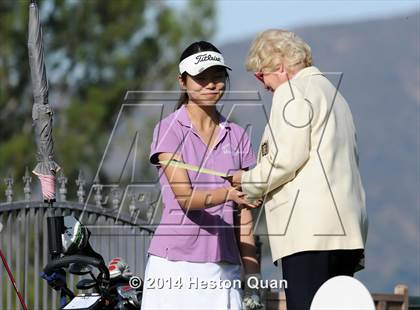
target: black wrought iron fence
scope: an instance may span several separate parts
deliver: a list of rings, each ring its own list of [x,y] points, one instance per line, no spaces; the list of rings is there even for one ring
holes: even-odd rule
[[[133,195],[128,199],[129,205],[122,213],[120,208],[114,208],[122,203],[115,190],[110,191],[114,194],[110,200],[111,207],[107,208],[104,204],[105,199],[101,193],[102,185],[94,185],[93,204],[86,203],[84,187],[86,183],[81,174],[76,182],[78,186],[77,202],[67,201],[67,180],[62,174],[58,178],[58,201],[51,207],[41,201],[32,199],[31,190],[31,178],[28,172],[23,178],[24,184],[24,200],[14,201],[13,179],[9,177],[5,179],[7,187],[5,192],[6,201],[0,204],[0,222],[4,226],[0,236],[0,247],[3,252],[15,278],[17,286],[23,297],[29,309],[57,309],[59,305],[59,297],[56,292],[47,287],[47,283],[41,279],[39,275],[48,260],[48,241],[46,220],[49,215],[73,215],[89,228],[92,234],[90,240],[93,248],[103,256],[106,262],[115,257],[123,257],[127,262],[135,275],[143,276],[147,257],[147,250],[153,231],[141,217],[138,212],[150,212],[150,210],[141,210],[141,206],[137,206]],[[0,309],[20,309],[20,304],[3,265],[0,263]],[[70,275],[68,279],[69,286],[73,288],[79,276]]]

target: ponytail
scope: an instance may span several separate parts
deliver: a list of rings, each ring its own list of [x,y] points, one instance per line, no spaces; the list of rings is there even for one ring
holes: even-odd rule
[[[183,104],[187,104],[189,99],[187,92],[184,90],[181,94],[178,100],[176,107],[176,109],[179,109]]]
[[[189,100],[188,94],[186,90],[183,90],[181,93],[179,98],[177,102],[176,109],[177,111],[183,104],[187,104]],[[182,81],[185,83],[187,79],[187,74],[185,71],[181,76]]]

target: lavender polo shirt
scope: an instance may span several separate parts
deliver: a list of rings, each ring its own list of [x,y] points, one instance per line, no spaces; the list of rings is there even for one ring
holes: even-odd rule
[[[235,203],[230,201],[202,210],[191,210],[187,211],[181,208],[161,167],[158,163],[157,155],[162,152],[180,154],[184,162],[195,165],[227,173],[246,168],[255,164],[255,157],[248,137],[243,128],[222,118],[217,141],[213,149],[209,150],[196,131],[192,126],[185,105],[183,106],[159,122],[154,130],[150,156],[151,163],[157,165],[161,187],[162,198],[164,206],[161,221],[152,239],[148,253],[175,261],[206,262],[219,262],[223,261],[235,264],[240,264],[239,248],[236,239],[233,224]],[[220,177],[187,170],[192,188],[199,190],[206,190],[229,186],[228,182]]]

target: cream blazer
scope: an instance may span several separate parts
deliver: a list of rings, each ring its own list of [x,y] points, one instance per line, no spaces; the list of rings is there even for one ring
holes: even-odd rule
[[[297,252],[315,250],[354,249],[363,249],[366,241],[368,223],[365,205],[365,195],[358,167],[358,157],[355,128],[348,104],[336,88],[317,68],[312,66],[302,69],[292,79],[278,87],[274,92],[269,121],[265,128],[258,154],[257,165],[242,175],[242,189],[249,198],[265,197],[264,202],[268,231],[273,263],[283,257]]]

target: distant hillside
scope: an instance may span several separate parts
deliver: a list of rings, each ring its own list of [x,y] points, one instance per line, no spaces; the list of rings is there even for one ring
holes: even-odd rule
[[[420,13],[409,14],[392,18],[348,24],[324,25],[294,29],[312,48],[315,65],[323,72],[344,72],[340,90],[350,104],[358,132],[361,171],[367,195],[367,203],[370,224],[367,248],[367,269],[357,275],[372,292],[391,292],[396,283],[405,283],[409,285],[410,293],[420,295],[419,252],[420,245],[419,176],[419,132],[420,72],[419,63]],[[230,90],[259,90],[269,112],[271,95],[261,88],[250,73],[245,72],[243,64],[252,38],[248,40],[232,43],[221,47],[227,62],[233,67]],[[265,123],[263,113],[238,113],[247,110],[245,106],[233,113],[233,117],[243,125],[256,122]],[[262,125],[258,127],[252,134],[254,149],[258,146]],[[268,257],[264,261],[265,275],[278,271],[270,265]],[[338,80],[338,76],[330,78],[335,84]],[[281,17],[278,25],[281,29]]]

